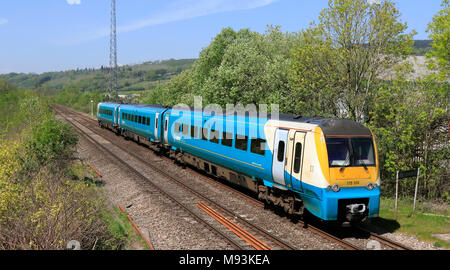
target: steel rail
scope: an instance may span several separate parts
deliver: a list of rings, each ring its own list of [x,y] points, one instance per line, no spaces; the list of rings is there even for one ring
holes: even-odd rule
[[[107,157],[111,156],[122,165],[124,166],[144,181],[149,184],[161,194],[166,197],[188,213],[201,223],[205,225],[208,229],[214,233],[219,235],[237,249],[243,250],[244,248],[232,239],[210,224],[188,208],[180,202],[175,198],[155,184],[149,179],[142,174],[133,167],[124,161],[114,153],[96,141],[89,135],[77,126],[75,125],[73,121],[77,122],[81,125],[78,121],[74,120],[69,120],[66,116],[65,118],[71,125],[75,127],[77,132],[90,142],[93,145],[108,154]]]

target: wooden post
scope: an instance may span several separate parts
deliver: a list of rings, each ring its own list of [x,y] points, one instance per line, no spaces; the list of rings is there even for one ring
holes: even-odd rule
[[[416,201],[418,189],[418,185],[420,172],[420,166],[417,171],[417,175],[415,189],[414,201],[413,208],[413,212],[415,211],[416,205]]]
[[[399,178],[398,180],[399,172],[398,170],[396,173],[396,188],[395,203],[395,219],[397,219],[398,213],[398,184]]]

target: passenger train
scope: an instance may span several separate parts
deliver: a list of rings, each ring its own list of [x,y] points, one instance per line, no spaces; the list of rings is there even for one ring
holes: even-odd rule
[[[147,145],[156,150],[162,150],[181,163],[190,165],[200,169],[211,175],[224,179],[255,192],[260,200],[282,208],[290,215],[302,215],[305,209],[321,220],[343,223],[357,223],[379,215],[380,188],[379,164],[376,145],[372,132],[364,126],[352,120],[314,117],[302,117],[286,114],[262,116],[250,113],[211,113],[187,108],[183,109],[153,105],[141,105],[106,103],[98,103],[98,122],[100,126]]]

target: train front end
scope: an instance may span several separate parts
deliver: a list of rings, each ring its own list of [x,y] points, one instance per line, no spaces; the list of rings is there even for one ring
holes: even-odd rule
[[[379,217],[380,188],[379,165],[376,144],[373,135],[369,129],[360,124],[350,120],[338,119],[333,119],[324,123],[320,127],[322,131],[319,146],[322,150],[319,158],[324,176],[327,186],[322,195],[322,212],[324,220],[333,220],[342,223],[360,223],[370,218]]]

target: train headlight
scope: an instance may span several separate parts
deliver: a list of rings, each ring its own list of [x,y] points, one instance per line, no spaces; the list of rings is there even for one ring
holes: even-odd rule
[[[373,189],[376,189],[378,186],[375,182],[373,185]]]
[[[332,186],[330,185],[327,186],[327,191],[331,191],[332,190]]]
[[[372,183],[368,183],[366,187],[369,191],[373,189],[374,189],[374,185]]]
[[[340,190],[340,186],[338,184],[334,184],[332,187],[332,190],[335,192],[339,192]]]

